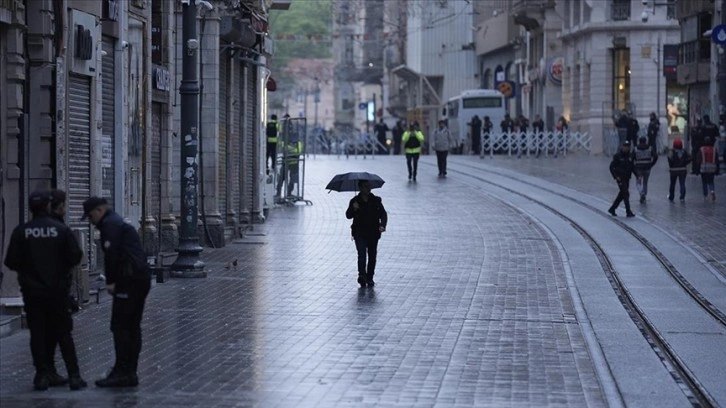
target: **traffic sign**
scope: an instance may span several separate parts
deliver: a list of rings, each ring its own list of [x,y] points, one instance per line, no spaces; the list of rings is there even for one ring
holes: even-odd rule
[[[726,24],[720,24],[712,28],[711,37],[712,41],[718,45],[722,45],[726,44]]]
[[[359,110],[366,110],[368,106],[368,103],[366,102],[361,102],[363,103],[359,103]]]

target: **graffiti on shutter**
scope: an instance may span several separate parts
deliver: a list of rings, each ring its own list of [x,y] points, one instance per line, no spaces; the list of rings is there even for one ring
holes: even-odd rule
[[[220,58],[219,87],[219,119],[218,124],[219,130],[217,163],[218,165],[218,184],[217,188],[218,194],[218,210],[226,221],[227,208],[226,198],[226,179],[227,175],[226,168],[226,152],[228,117],[228,108],[229,77],[227,67],[229,63],[229,59],[224,52]]]
[[[114,203],[115,183],[115,147],[114,143],[116,122],[115,117],[115,63],[114,40],[104,37],[102,45],[102,49],[107,53],[102,59],[102,77],[101,81],[102,91],[102,131],[100,139],[101,181],[101,194],[108,199],[110,203]]]
[[[233,135],[230,135],[229,145],[230,149],[228,157],[229,162],[228,169],[228,178],[231,188],[229,189],[230,193],[230,203],[229,208],[235,211],[239,217],[240,189],[240,163],[242,160],[240,153],[240,142],[243,132],[242,125],[243,93],[244,91],[242,69],[244,68],[242,63],[235,61],[234,82],[234,89],[238,90],[233,97],[237,102],[233,107],[233,114],[232,123]]]
[[[163,105],[159,103],[152,103],[151,156],[151,182],[149,186],[151,195],[150,215],[156,218],[158,227],[161,222],[160,217],[162,174],[161,175],[162,129],[162,125]]]
[[[256,95],[256,67],[247,64],[246,69],[246,82],[245,86],[246,96],[245,112],[246,120],[246,130],[244,140],[244,157],[242,158],[245,190],[244,192],[245,202],[243,206],[251,213],[255,207],[253,206],[255,177],[254,167],[255,153],[255,133],[256,119],[255,115]]]
[[[69,185],[68,194],[68,214],[67,219],[70,226],[88,227],[88,223],[79,221],[83,213],[82,204],[90,195],[91,190],[90,181],[91,168],[90,161],[91,144],[90,140],[91,134],[91,83],[90,78],[71,74],[69,77],[67,93],[68,99],[68,161],[69,165],[68,174]]]

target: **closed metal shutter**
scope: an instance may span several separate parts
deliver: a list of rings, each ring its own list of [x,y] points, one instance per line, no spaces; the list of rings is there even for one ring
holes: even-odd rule
[[[90,178],[91,172],[90,158],[91,148],[91,81],[89,77],[69,74],[67,94],[68,100],[68,157],[69,167],[68,177],[69,181],[68,200],[68,214],[67,219],[70,225],[88,227],[88,223],[78,221],[83,214],[82,202],[89,197],[91,192]]]
[[[230,135],[230,144],[229,142],[230,151],[228,156],[229,164],[228,168],[229,170],[228,178],[230,185],[230,203],[229,208],[235,211],[239,218],[240,190],[240,163],[241,159],[240,150],[240,144],[243,133],[242,123],[243,95],[244,90],[243,81],[244,77],[242,73],[243,65],[235,60],[233,64],[236,64],[234,74],[234,88],[236,91],[234,98],[237,102],[233,107],[233,114],[232,123],[233,135]]]
[[[218,210],[222,215],[222,219],[226,221],[227,209],[227,198],[226,189],[227,185],[226,181],[227,177],[226,164],[226,150],[228,117],[227,113],[228,107],[228,98],[230,85],[228,71],[229,58],[223,53],[220,59],[219,86],[219,119],[218,124],[219,128],[218,147],[218,153],[217,157],[218,161]]]
[[[246,95],[245,102],[245,133],[243,143],[243,152],[242,163],[243,161],[244,193],[245,201],[243,205],[250,213],[254,210],[253,201],[253,196],[255,180],[254,164],[255,154],[256,120],[255,116],[256,96],[256,67],[248,65],[246,67],[246,82],[244,87]]]
[[[111,204],[114,204],[115,182],[115,130],[116,126],[115,113],[115,62],[114,39],[104,37],[102,44],[102,49],[107,53],[102,59],[101,74],[102,98],[102,131],[100,140],[101,144],[101,192],[102,196],[108,199]]]
[[[161,190],[162,178],[161,172],[162,132],[162,126],[163,104],[159,103],[152,103],[151,144],[151,182],[149,187],[151,191],[150,215],[156,218],[157,228],[160,224]]]

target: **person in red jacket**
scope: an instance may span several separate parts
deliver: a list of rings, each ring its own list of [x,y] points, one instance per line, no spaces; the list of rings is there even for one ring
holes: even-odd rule
[[[700,170],[702,181],[704,199],[710,198],[713,202],[716,199],[714,181],[714,176],[719,173],[719,168],[718,151],[714,143],[714,139],[707,135],[704,139],[704,145],[699,150],[699,154]]]

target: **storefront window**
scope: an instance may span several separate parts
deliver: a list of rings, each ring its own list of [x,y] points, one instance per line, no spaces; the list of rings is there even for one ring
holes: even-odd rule
[[[613,62],[612,91],[613,109],[622,110],[627,109],[630,102],[630,52],[629,48],[617,48],[612,50]]]

